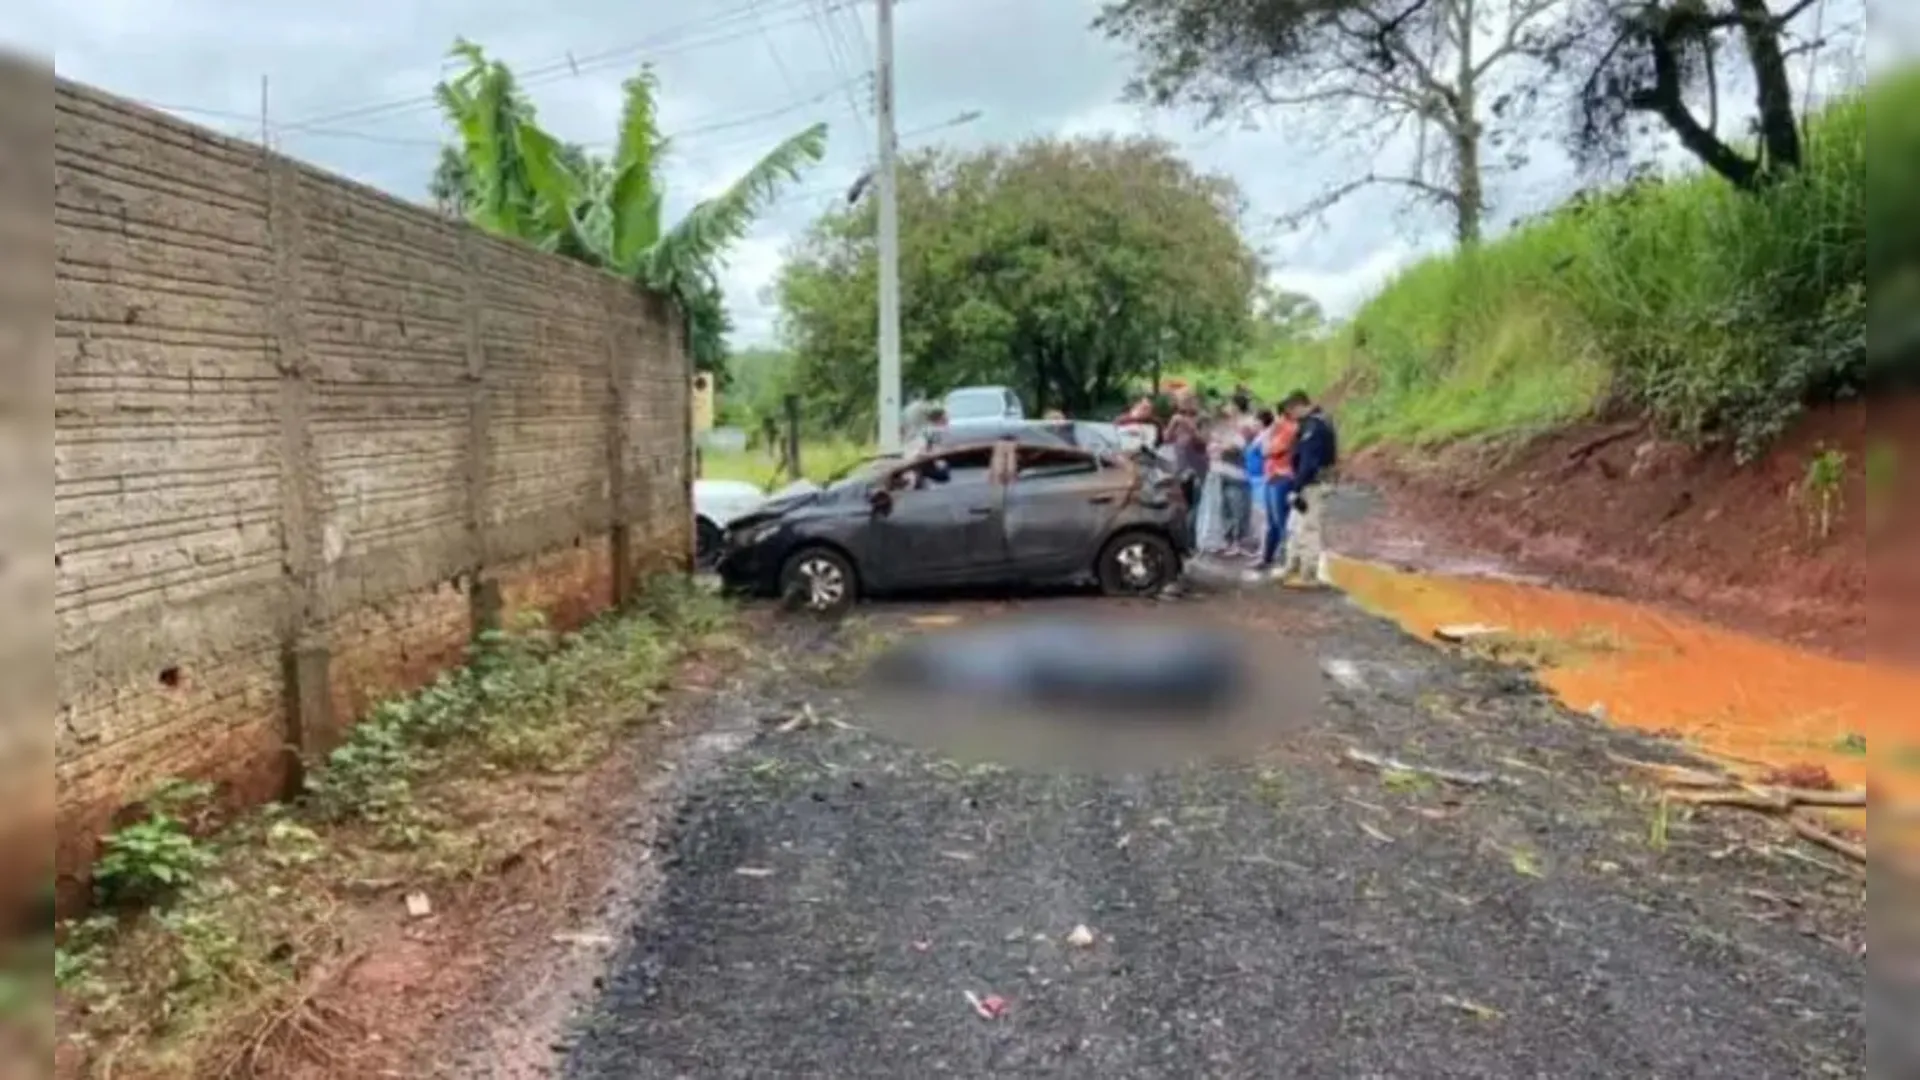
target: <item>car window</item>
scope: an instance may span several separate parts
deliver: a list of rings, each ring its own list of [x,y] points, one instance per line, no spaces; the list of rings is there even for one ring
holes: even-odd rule
[[[905,492],[944,489],[988,484],[991,478],[993,447],[976,447],[925,458],[894,474],[891,486],[897,491]]]
[[[1030,447],[1022,447],[1019,451],[1016,482],[1021,482],[1072,476],[1083,476],[1097,473],[1101,466],[1094,455],[1072,451]]]

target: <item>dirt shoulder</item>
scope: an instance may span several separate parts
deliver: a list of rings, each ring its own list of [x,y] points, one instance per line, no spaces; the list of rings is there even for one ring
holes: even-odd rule
[[[1506,567],[1573,586],[1672,606],[1719,622],[1840,655],[1859,656],[1868,650],[1867,405],[1857,401],[1807,415],[1764,459],[1740,466],[1729,452],[1696,453],[1654,437],[1640,425],[1581,425],[1557,431],[1520,446],[1459,445],[1430,451],[1363,453],[1344,470],[1350,478],[1383,492],[1386,510],[1338,531],[1338,546],[1360,557],[1427,568],[1496,560]],[[1844,455],[1843,478],[1835,491],[1832,520],[1823,528],[1805,487],[1809,464],[1827,449]],[[1876,404],[1875,426],[1895,431],[1890,415],[1902,409],[1920,416],[1912,401]]]
[[[565,1074],[575,1078],[806,1075],[1270,1076],[1277,1060],[1293,1075],[1856,1076],[1863,1070],[1864,876],[1811,864],[1768,819],[1732,811],[1655,821],[1609,752],[1652,758],[1666,748],[1571,713],[1515,671],[1438,651],[1328,595],[1264,594],[1210,600],[1212,616],[1310,652],[1328,673],[1320,706],[1275,720],[1268,750],[1232,761],[1108,774],[1022,769],[983,755],[955,758],[867,731],[833,687],[797,677],[784,692],[855,727],[758,728],[742,747],[689,774],[653,862],[662,875],[649,900],[632,910],[602,987],[566,1052]],[[1348,764],[1354,747],[1499,779],[1466,786]],[[947,606],[969,620],[996,615]]]

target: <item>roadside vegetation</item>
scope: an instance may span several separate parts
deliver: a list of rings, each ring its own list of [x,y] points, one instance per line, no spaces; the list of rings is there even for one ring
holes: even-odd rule
[[[680,661],[737,647],[726,605],[677,578],[656,582],[632,609],[558,635],[534,621],[477,638],[468,664],[411,697],[382,704],[307,776],[304,794],[216,828],[204,786],[168,783],[144,802],[144,817],[107,836],[95,873],[96,906],[88,916],[56,926],[51,970],[58,987],[59,1037],[91,1062],[90,1075],[211,1077],[283,1074],[288,1062],[327,1063],[334,1041],[355,1036],[314,992],[363,957],[380,929],[428,914],[534,856],[577,785],[570,779],[608,757],[650,714]]]
[[[1365,151],[1366,167],[1287,216],[1301,222],[1364,189],[1391,191],[1455,225],[1451,252],[1410,268],[1336,333],[1245,363],[1267,377],[1270,392],[1300,382],[1339,396],[1352,441],[1424,444],[1482,435],[1523,433],[1606,410],[1647,415],[1668,432],[1697,442],[1729,442],[1748,457],[1781,433],[1801,408],[1861,391],[1912,355],[1911,319],[1896,301],[1875,300],[1878,330],[1907,329],[1868,348],[1869,290],[1913,297],[1913,275],[1899,242],[1915,229],[1899,193],[1913,187],[1919,83],[1911,72],[1836,100],[1815,95],[1811,79],[1849,78],[1864,25],[1834,26],[1789,0],[1657,0],[1624,6],[1599,0],[1532,0],[1497,10],[1460,0],[1209,3],[1204,0],[1105,0],[1095,26],[1136,53],[1132,97],[1153,106],[1199,106],[1215,122],[1269,117]],[[1612,180],[1498,237],[1484,226],[1516,194],[1505,186],[1553,125],[1576,166]],[[1679,176],[1661,166],[1656,147],[1683,149],[1692,167]],[[1867,128],[1875,128],[1876,171],[1866,168]]]
[[[1896,201],[1868,202],[1867,129],[1920,107],[1920,80],[1908,76],[1832,105],[1809,124],[1805,167],[1756,197],[1709,173],[1644,182],[1573,203],[1479,247],[1429,259],[1405,271],[1334,334],[1294,343],[1242,365],[1258,387],[1271,390],[1296,383],[1341,395],[1344,420],[1356,441],[1424,444],[1474,436],[1532,432],[1615,407],[1642,410],[1684,437],[1730,436],[1751,452],[1779,433],[1803,405],[1859,390],[1868,379],[1868,239],[1872,226],[1892,231]]]
[[[701,476],[706,479],[747,481],[768,490],[778,489],[796,479],[785,466],[778,446],[767,446],[756,443],[744,451],[734,452],[706,449],[701,452]],[[858,463],[874,455],[878,451],[873,444],[828,438],[804,440],[801,450],[800,477],[823,485]]]

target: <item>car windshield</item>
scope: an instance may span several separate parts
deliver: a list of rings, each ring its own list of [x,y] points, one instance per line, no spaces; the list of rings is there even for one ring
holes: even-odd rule
[[[827,485],[830,488],[841,488],[852,485],[869,483],[877,477],[884,467],[899,461],[899,455],[878,455],[857,461],[841,469],[830,478]]]
[[[955,391],[945,398],[945,408],[950,421],[957,421],[998,418],[1004,415],[1006,406],[1005,398],[1000,390],[988,388]]]

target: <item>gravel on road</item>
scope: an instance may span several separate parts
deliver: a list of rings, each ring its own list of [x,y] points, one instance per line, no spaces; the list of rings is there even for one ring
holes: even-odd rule
[[[830,645],[818,636],[737,717],[744,745],[688,777],[653,857],[662,875],[565,1050],[564,1075],[581,1080],[666,1078],[1004,1076],[1129,1078],[1258,1077],[1801,1077],[1865,1075],[1863,879],[1784,856],[1769,823],[1728,814],[1660,822],[1607,752],[1651,757],[1667,751],[1559,706],[1522,673],[1435,649],[1329,595],[1267,592],[1206,599],[1210,615],[1310,651],[1325,671],[1316,709],[1233,759],[1111,773],[1034,767],[908,742],[868,728],[841,681],[810,660]],[[1495,778],[1478,786],[1353,764],[1348,749]],[[832,637],[908,631],[921,608],[882,605]],[[976,623],[1005,615],[1004,604],[932,608]],[[1108,602],[1071,598],[1033,603],[1108,613]]]

